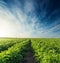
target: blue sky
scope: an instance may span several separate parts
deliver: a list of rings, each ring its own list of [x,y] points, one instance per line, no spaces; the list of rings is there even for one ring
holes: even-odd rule
[[[56,37],[60,37],[60,1],[58,0],[0,0],[0,37],[25,37],[23,38],[30,37],[34,37],[39,38],[37,37],[43,38],[51,37],[50,38]]]

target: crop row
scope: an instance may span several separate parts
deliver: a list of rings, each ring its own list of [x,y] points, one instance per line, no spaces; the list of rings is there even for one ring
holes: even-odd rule
[[[24,59],[24,55],[27,49],[27,46],[29,43],[27,40],[20,43],[17,43],[11,47],[9,48],[7,49],[9,50],[6,50],[0,53],[0,63],[22,63],[23,59]]]
[[[32,45],[31,45],[33,49],[34,53],[34,57],[35,57],[37,63],[60,63],[60,39],[32,39]]]
[[[24,41],[25,40],[19,39],[3,39],[5,40],[0,40],[0,52],[1,52],[8,49],[10,47],[17,43]]]

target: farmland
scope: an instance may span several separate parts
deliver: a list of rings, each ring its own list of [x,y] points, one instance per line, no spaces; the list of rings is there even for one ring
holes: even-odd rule
[[[60,63],[60,38],[6,38],[4,39],[0,39],[0,63]]]

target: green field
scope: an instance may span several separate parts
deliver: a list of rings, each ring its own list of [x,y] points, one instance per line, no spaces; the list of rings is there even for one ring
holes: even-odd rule
[[[0,41],[0,63],[28,63],[26,62],[25,61],[26,54],[28,51],[32,51],[31,52],[33,55],[34,59],[32,59],[36,62],[35,63],[60,63],[60,38],[4,38],[6,39],[1,38]],[[31,62],[33,63],[35,62]]]

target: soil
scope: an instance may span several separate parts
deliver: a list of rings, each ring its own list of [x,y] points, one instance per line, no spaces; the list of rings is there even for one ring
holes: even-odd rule
[[[26,53],[26,57],[25,58],[24,63],[35,63],[34,56],[33,58],[32,51],[31,53],[30,51]]]
[[[23,63],[36,63],[34,58],[33,55],[31,46],[29,44],[29,49],[26,53],[25,58]]]

